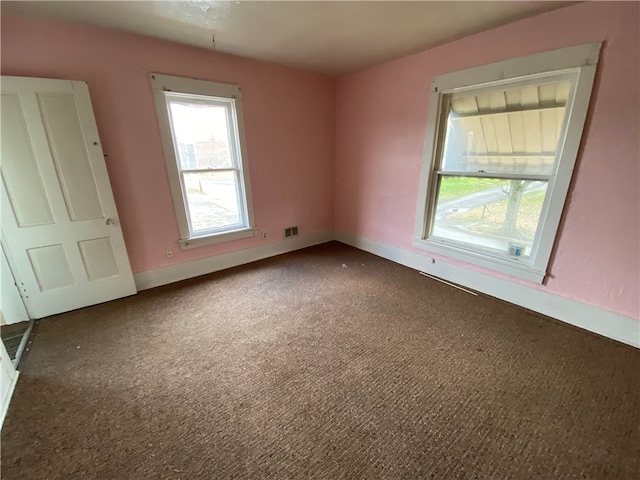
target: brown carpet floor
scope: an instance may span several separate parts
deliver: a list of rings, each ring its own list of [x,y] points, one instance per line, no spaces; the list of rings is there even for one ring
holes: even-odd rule
[[[331,243],[141,293],[135,296],[39,321],[2,433],[2,479],[212,479],[216,478],[331,479],[456,479],[639,479],[640,351],[483,296],[475,297],[425,277],[412,270],[337,243]]]

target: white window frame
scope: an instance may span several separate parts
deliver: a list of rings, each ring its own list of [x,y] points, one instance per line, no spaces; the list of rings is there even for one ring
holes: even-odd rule
[[[539,284],[543,282],[546,274],[577,156],[590,100],[601,44],[593,43],[526,56],[436,76],[432,82],[424,156],[420,181],[413,245],[417,247],[440,255]],[[436,170],[440,160],[440,151],[446,129],[446,116],[442,113],[445,95],[481,88],[496,88],[516,82],[531,81],[557,74],[570,75],[574,79],[565,114],[565,135],[559,139],[554,170],[550,177],[539,223],[531,253],[526,262],[509,256],[507,252],[498,253],[449,240],[430,236],[435,215],[438,177]]]
[[[237,85],[214,82],[182,77],[151,73],[150,77],[159,124],[162,142],[172,195],[180,232],[179,244],[183,250],[211,244],[225,242],[255,236],[257,232],[254,215],[245,135],[241,88]],[[238,198],[242,225],[238,227],[211,229],[204,232],[192,233],[189,220],[187,197],[182,178],[182,173],[177,156],[177,146],[174,141],[168,107],[169,97],[185,95],[185,98],[198,100],[195,96],[201,96],[200,102],[216,104],[216,100],[230,106],[229,131],[235,130],[235,140],[230,147],[237,162],[236,167],[239,171]]]

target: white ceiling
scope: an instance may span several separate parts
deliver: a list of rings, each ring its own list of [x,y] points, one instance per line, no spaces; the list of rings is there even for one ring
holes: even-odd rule
[[[20,14],[80,24],[104,27],[211,49],[214,34],[218,51],[259,59],[327,74],[338,75],[352,72],[523,18],[569,5],[576,2],[550,1],[378,1],[371,2],[333,1],[118,1],[39,1],[19,2],[2,0],[1,5],[2,14]]]

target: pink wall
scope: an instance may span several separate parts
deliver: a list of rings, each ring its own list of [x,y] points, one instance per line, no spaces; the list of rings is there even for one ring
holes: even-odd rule
[[[435,75],[523,55],[591,42],[604,41],[592,105],[569,197],[546,284],[538,288],[632,317],[639,318],[640,236],[640,212],[639,183],[640,174],[639,121],[639,23],[640,9],[638,3],[590,3],[576,5],[501,27],[338,79],[336,93],[335,228],[374,240],[412,250],[412,242],[431,80]]]
[[[137,272],[258,245],[281,239],[283,226],[299,225],[301,235],[331,229],[333,225],[333,180],[335,101],[335,79],[271,64],[220,54],[215,59],[210,51],[118,32],[18,17],[3,16],[1,20],[1,66],[3,75],[32,76],[81,80],[88,82],[95,114],[107,160],[107,165],[133,270]],[[179,233],[169,186],[149,79],[149,71],[240,84],[243,88],[245,126],[256,221],[261,231],[267,231],[268,240],[257,237],[180,252],[178,244]],[[165,259],[165,250],[174,249],[174,259]]]

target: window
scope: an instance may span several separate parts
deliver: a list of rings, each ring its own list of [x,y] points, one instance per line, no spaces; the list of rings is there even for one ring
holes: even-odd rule
[[[590,98],[600,44],[590,44],[524,57],[439,76],[433,82],[427,138],[419,198],[414,245],[436,253],[538,283],[544,279],[575,162]]]
[[[213,243],[232,240],[256,235],[250,192],[250,186],[244,138],[241,91],[239,86],[157,74],[151,74],[151,78],[174,203],[181,234],[180,244],[183,249]]]

